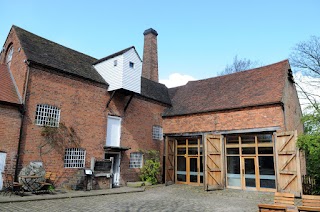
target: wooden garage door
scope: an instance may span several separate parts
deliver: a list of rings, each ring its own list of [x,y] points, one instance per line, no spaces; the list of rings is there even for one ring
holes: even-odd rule
[[[175,175],[174,176],[175,164],[175,144],[175,140],[174,138],[166,137],[166,141],[165,146],[166,144],[166,148],[165,155],[166,153],[165,164],[165,181],[166,185],[170,185],[174,183]]]
[[[286,192],[293,193],[297,196],[300,196],[302,191],[301,177],[300,164],[300,158],[298,148],[296,147],[297,135],[297,131],[286,132],[276,133],[276,140],[275,142],[276,146],[277,182],[277,190],[281,192]]]
[[[224,187],[223,176],[223,161],[222,148],[222,144],[221,135],[207,134],[205,137],[205,189],[208,190],[223,189]]]

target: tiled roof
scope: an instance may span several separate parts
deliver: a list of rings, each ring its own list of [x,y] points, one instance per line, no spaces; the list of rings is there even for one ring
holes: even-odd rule
[[[166,86],[160,83],[141,77],[141,96],[143,96],[150,99],[169,105],[171,105],[171,101],[169,96],[168,89]]]
[[[164,114],[164,116],[173,116],[199,113],[233,109],[254,106],[281,103],[285,83],[288,76],[288,70],[290,67],[288,60],[284,60],[284,61],[258,68],[227,75],[201,80],[188,82],[186,85],[169,89],[169,93],[172,105],[172,107],[167,109]]]
[[[4,65],[0,64],[0,77],[1,81],[0,86],[0,101],[4,102],[17,104],[21,104],[21,103],[18,96],[17,91],[14,85],[8,69],[6,65]]]
[[[86,79],[100,83],[107,84],[100,74],[96,71],[92,65],[97,59],[58,44],[38,36],[16,26],[13,26],[14,30],[15,30],[28,60],[45,66],[48,66],[69,74],[79,76]]]

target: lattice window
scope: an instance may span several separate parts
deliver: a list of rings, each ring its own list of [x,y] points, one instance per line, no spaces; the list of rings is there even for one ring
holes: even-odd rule
[[[143,156],[143,154],[139,152],[133,152],[135,153],[130,153],[130,162],[129,167],[132,168],[142,168]]]
[[[153,133],[152,135],[153,139],[160,140],[164,139],[163,138],[163,136],[162,127],[158,126],[153,126]]]
[[[82,149],[78,148],[68,148],[65,150],[64,163],[64,167],[67,168],[83,168],[85,165],[85,157],[86,151]]]
[[[60,115],[60,109],[56,107],[48,105],[44,105],[40,104],[38,105],[37,106],[35,120],[35,124],[41,126],[59,127]]]

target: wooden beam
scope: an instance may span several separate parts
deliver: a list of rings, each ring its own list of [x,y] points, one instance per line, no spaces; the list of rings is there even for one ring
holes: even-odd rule
[[[116,92],[116,90],[114,90],[111,95],[109,100],[108,101],[106,105],[106,108],[108,108],[108,107]]]
[[[134,93],[133,92],[131,96],[130,97],[130,98],[126,104],[124,108],[124,113],[126,111],[130,103],[134,96]]]

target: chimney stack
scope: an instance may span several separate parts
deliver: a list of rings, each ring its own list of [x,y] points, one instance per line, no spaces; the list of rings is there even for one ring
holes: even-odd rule
[[[142,77],[158,82],[159,81],[158,76],[158,64],[157,43],[157,35],[158,35],[157,31],[151,28],[144,31],[144,41],[143,60],[142,73]]]

